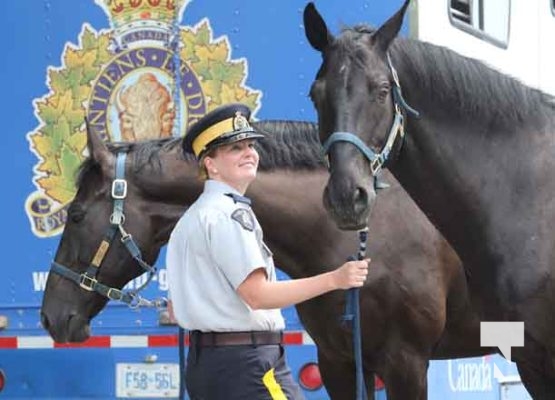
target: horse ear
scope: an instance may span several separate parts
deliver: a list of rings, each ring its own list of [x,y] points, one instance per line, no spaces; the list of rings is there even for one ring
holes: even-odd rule
[[[385,53],[393,40],[398,34],[400,30],[406,10],[409,4],[410,4],[410,0],[406,0],[402,7],[385,23],[372,35],[375,44]]]
[[[111,169],[114,164],[114,156],[107,147],[105,143],[101,139],[96,132],[90,125],[87,118],[85,118],[86,129],[87,135],[87,145],[89,152],[90,157],[92,158],[100,164],[103,172],[107,174]]]
[[[321,52],[328,46],[331,41],[332,37],[328,30],[327,25],[313,3],[309,1],[304,10],[303,17],[305,30],[305,34],[311,46],[315,49]]]

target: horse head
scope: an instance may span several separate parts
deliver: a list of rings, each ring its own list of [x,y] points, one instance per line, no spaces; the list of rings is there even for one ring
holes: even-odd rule
[[[163,171],[152,172],[155,168],[145,167],[141,174],[133,174],[132,167],[136,167],[137,154],[131,154],[135,144],[106,145],[92,129],[87,129],[89,158],[82,164],[77,184],[77,193],[68,210],[66,223],[46,285],[41,311],[42,324],[56,342],[82,342],[90,336],[90,322],[102,309],[109,299],[120,300],[133,304],[140,299],[137,293],[122,290],[126,283],[146,272],[153,272],[150,266],[156,259],[169,234],[168,227],[159,228],[165,224],[166,214],[172,216],[183,211],[183,204],[174,206],[175,211],[170,211],[171,205],[158,203],[155,190],[148,190],[149,182],[152,187]],[[169,162],[165,171],[170,174],[174,166]],[[183,157],[174,156],[171,160],[180,161],[184,166]]]
[[[375,178],[391,152],[395,153],[401,142],[398,138],[402,132],[402,123],[395,92],[398,82],[388,57],[388,48],[400,30],[404,14],[411,0],[407,0],[398,12],[376,31],[363,26],[344,30],[337,38],[331,34],[325,22],[313,4],[309,2],[304,11],[305,32],[310,45],[322,54],[322,62],[310,91],[310,96],[317,112],[320,138],[328,155],[330,178],[324,192],[324,205],[341,229],[359,229],[365,226],[376,197]],[[395,129],[395,137],[390,138]]]

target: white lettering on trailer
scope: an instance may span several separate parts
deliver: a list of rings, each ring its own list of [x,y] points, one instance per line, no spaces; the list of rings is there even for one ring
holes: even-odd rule
[[[45,290],[46,283],[48,276],[49,273],[46,271],[34,271],[33,273],[32,271],[33,286],[33,290],[36,292],[41,292]]]
[[[453,360],[448,360],[448,372],[449,386],[453,392],[484,392],[492,390],[492,366],[487,362],[486,357],[482,357],[480,363],[472,362],[468,362]]]
[[[32,271],[33,290],[36,292],[44,292],[49,273],[48,271]],[[165,292],[168,290],[167,274],[167,270],[164,268],[158,270],[156,275],[152,279],[150,285],[155,286],[152,282],[157,282],[158,286],[158,290]],[[126,290],[131,290],[136,289],[143,285],[146,281],[148,276],[146,273],[129,282],[125,287]]]
[[[167,275],[167,271],[164,267],[164,269],[160,269],[158,272],[158,277],[159,289],[162,291],[167,291],[168,289]]]
[[[158,270],[156,275],[154,275],[151,282],[158,282],[158,287],[160,291],[167,291],[168,289],[167,274],[167,270],[164,268]],[[143,285],[146,281],[148,277],[148,273],[145,273],[140,276],[134,279],[127,284],[123,289],[130,290],[137,289]]]

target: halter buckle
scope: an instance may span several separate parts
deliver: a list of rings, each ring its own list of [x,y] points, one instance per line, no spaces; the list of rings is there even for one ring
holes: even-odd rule
[[[111,194],[112,198],[120,200],[121,199],[125,199],[127,195],[127,181],[124,179],[114,179],[112,183]]]
[[[370,163],[370,167],[372,175],[374,176],[378,173],[381,168],[383,164],[383,163],[380,156],[378,156]]]
[[[106,295],[110,300],[114,300],[118,301],[122,299],[123,297],[123,293],[121,290],[114,288],[109,288]]]
[[[84,289],[88,291],[94,291],[94,287],[98,281],[93,277],[91,277],[85,274],[81,274],[80,277],[79,286]]]

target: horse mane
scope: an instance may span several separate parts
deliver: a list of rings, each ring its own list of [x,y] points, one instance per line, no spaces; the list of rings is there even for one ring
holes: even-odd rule
[[[313,123],[300,121],[277,120],[255,121],[252,126],[259,132],[266,136],[257,142],[257,149],[260,156],[259,169],[263,171],[268,171],[276,169],[311,170],[326,168],[324,153],[319,138],[317,125]]]
[[[259,169],[263,171],[269,171],[277,169],[312,170],[326,167],[323,151],[318,136],[318,129],[316,124],[308,122],[280,120],[270,121],[252,122],[254,128],[266,136],[257,142],[257,149],[260,155]],[[113,154],[124,152],[133,156],[133,171],[136,173],[146,166],[153,166],[161,169],[161,153],[173,151],[177,148],[178,152],[183,155],[186,161],[196,162],[195,156],[190,153],[182,153],[181,148],[182,138],[165,138],[142,141],[106,143],[108,148]],[[76,184],[79,188],[88,174],[91,170],[99,170],[100,166],[94,158],[88,157],[82,162],[77,175]]]
[[[390,48],[393,65],[398,70],[402,88],[409,87],[421,97],[428,100],[430,109],[443,110],[451,118],[455,116],[468,120],[477,119],[490,125],[505,128],[520,126],[523,122],[540,121],[551,116],[555,108],[553,104],[554,98],[540,90],[529,87],[515,78],[497,71],[483,62],[472,58],[466,57],[448,48],[421,41],[402,38],[397,38]],[[351,53],[358,47],[347,44],[351,41],[356,41],[361,35],[374,33],[374,28],[367,25],[359,25],[344,29],[339,41],[340,45],[346,47]],[[410,103],[410,94],[405,90],[405,94]]]

